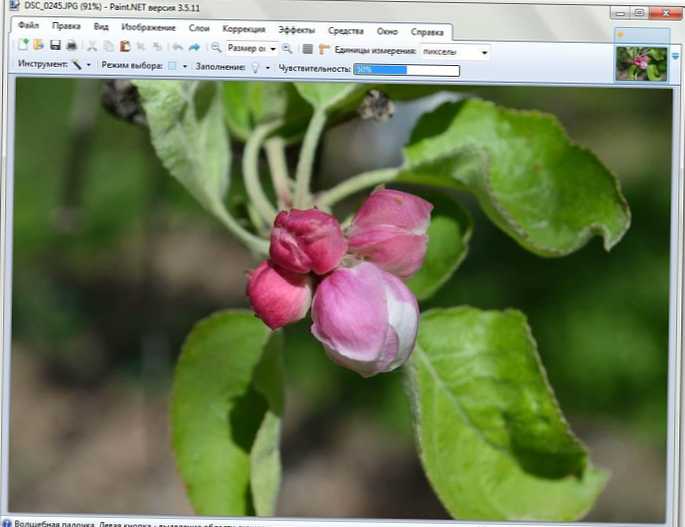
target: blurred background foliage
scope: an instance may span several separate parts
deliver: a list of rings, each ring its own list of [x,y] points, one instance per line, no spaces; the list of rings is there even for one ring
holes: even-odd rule
[[[245,305],[244,272],[254,264],[247,253],[165,173],[150,146],[146,129],[115,119],[101,107],[101,82],[21,78],[17,84],[15,159],[13,357],[10,509],[14,511],[69,512],[190,513],[168,446],[166,406],[173,365],[183,339],[195,321],[217,309]],[[669,90],[491,87],[467,89],[469,93],[515,108],[533,108],[556,114],[576,142],[591,148],[620,179],[633,214],[632,226],[621,243],[607,254],[596,239],[568,258],[543,259],[526,252],[488,222],[468,196],[463,199],[476,219],[469,255],[452,279],[424,308],[464,304],[493,309],[516,307],[527,313],[551,382],[576,431],[589,446],[595,463],[614,472],[608,488],[589,520],[661,522],[664,517],[666,455],[671,116],[671,94]],[[408,410],[399,372],[365,380],[330,363],[303,323],[287,329],[288,405],[283,443],[285,482],[278,513],[291,516],[446,517],[423,477],[413,446]],[[361,170],[400,162],[398,151],[423,103],[398,103],[396,116],[386,123],[352,120],[329,133],[320,157],[318,183],[323,186]]]

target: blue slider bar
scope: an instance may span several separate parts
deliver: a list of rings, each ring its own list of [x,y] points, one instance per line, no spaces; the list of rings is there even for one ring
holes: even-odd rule
[[[407,65],[381,64],[371,64],[355,63],[353,70],[355,75],[407,75]]]

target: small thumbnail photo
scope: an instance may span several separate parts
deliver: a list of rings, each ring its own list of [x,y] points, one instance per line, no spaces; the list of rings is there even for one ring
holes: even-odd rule
[[[616,50],[616,80],[621,81],[650,81],[665,82],[667,79],[668,51],[666,47],[619,46]]]

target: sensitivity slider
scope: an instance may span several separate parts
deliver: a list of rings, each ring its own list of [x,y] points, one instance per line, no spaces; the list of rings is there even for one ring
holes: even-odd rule
[[[410,64],[406,65],[394,64],[372,64],[356,63],[353,70],[355,75],[392,76],[419,76],[442,77],[460,77],[460,65],[422,65]]]

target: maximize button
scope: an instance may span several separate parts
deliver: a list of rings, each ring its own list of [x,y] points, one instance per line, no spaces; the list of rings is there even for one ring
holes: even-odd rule
[[[649,9],[644,6],[631,6],[630,19],[649,19]]]

